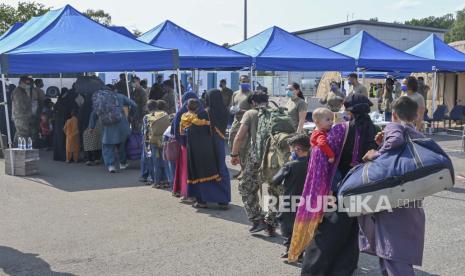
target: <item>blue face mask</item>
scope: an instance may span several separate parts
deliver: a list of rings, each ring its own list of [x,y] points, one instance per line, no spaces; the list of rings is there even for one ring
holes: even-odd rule
[[[295,151],[292,151],[291,153],[290,160],[297,160],[298,158],[298,157]]]
[[[401,90],[405,92],[406,91],[408,90],[406,85],[401,85]]]
[[[338,87],[336,85],[332,85],[331,87],[331,91],[334,92],[336,92]]]
[[[291,98],[292,96],[293,98],[294,94],[292,90],[288,89],[286,89],[286,96]]]
[[[250,83],[241,83],[240,86],[242,91],[250,91],[251,85],[250,87]]]

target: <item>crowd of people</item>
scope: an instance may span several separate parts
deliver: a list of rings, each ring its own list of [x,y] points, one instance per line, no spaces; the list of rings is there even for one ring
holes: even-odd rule
[[[182,87],[182,101],[177,109],[175,91],[177,80],[175,74],[165,81],[160,75],[149,91],[147,83],[134,76],[128,84],[124,73],[117,84],[103,86],[94,95],[77,93],[75,88],[63,89],[55,104],[43,94],[43,81],[22,76],[19,85],[12,93],[13,119],[17,137],[33,137],[35,145],[53,149],[55,160],[77,162],[81,160],[81,145],[86,153],[84,159],[88,165],[94,165],[101,160],[110,173],[127,168],[128,155],[135,155],[141,164],[140,181],[159,189],[168,189],[184,203],[192,204],[196,208],[211,208],[214,203],[218,208],[226,210],[231,200],[231,179],[238,178],[238,189],[248,218],[252,225],[249,231],[253,233],[264,231],[274,237],[276,228],[280,227],[286,249],[282,257],[292,262],[303,260],[302,275],[351,275],[357,266],[359,250],[378,256],[383,275],[414,275],[412,265],[421,265],[425,219],[422,208],[397,209],[392,213],[379,213],[353,218],[342,212],[323,213],[302,208],[288,212],[278,212],[270,209],[265,212],[262,207],[259,192],[263,182],[261,175],[263,156],[259,155],[259,135],[261,111],[269,107],[269,95],[264,91],[253,91],[248,75],[240,76],[240,89],[234,92],[227,87],[226,80],[221,80],[219,89],[212,89],[199,98],[190,81],[187,91]],[[268,185],[268,194],[276,196],[297,196],[314,198],[337,192],[337,183],[356,165],[376,158],[384,152],[394,149],[402,144],[403,133],[407,131],[414,137],[420,137],[425,106],[424,97],[418,93],[420,79],[409,77],[401,82],[402,94],[397,95],[394,78],[387,78],[384,85],[376,87],[376,97],[382,99],[383,110],[393,122],[382,133],[373,123],[369,115],[372,104],[368,97],[373,89],[368,90],[358,81],[357,74],[351,74],[348,79],[350,86],[347,96],[340,88],[340,83],[333,81],[327,97],[321,100],[327,107],[317,109],[311,114],[316,127],[309,136],[304,129],[308,108],[298,83],[290,84],[287,89],[286,115],[294,131],[288,140],[290,159],[278,170]],[[225,160],[228,150],[231,164],[240,166],[240,172],[231,177]],[[343,111],[348,115],[348,121],[336,113]]]

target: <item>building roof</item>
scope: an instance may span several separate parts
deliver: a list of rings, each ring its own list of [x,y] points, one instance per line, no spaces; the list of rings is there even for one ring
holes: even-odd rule
[[[342,23],[335,24],[314,28],[293,32],[293,34],[299,35],[319,31],[343,27],[350,26],[358,24],[363,25],[379,26],[383,27],[400,28],[414,30],[426,31],[433,32],[446,33],[447,29],[436,28],[430,27],[416,26],[403,24],[382,22],[366,20],[353,20],[355,21],[350,21]]]

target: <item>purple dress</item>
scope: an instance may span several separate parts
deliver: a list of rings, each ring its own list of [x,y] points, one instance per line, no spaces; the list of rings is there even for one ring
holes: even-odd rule
[[[413,265],[421,265],[422,261],[424,244],[425,224],[425,215],[421,205],[421,201],[417,201],[401,208],[395,208],[391,212],[385,211],[373,214],[361,216],[358,219],[360,227],[359,243],[360,251],[375,255],[381,258],[405,263]],[[412,139],[424,137],[421,133],[417,132],[413,126],[397,123],[389,123],[384,130],[384,140],[379,152],[381,154],[405,144],[404,134],[408,133]]]

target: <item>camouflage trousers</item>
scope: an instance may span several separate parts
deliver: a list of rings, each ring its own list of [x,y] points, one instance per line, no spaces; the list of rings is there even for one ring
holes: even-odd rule
[[[239,130],[240,126],[240,122],[236,119],[234,119],[230,129],[228,143],[230,153],[231,151],[232,153],[232,148],[234,141],[235,138]],[[239,151],[239,155],[241,162],[241,168],[245,168],[245,163],[247,159],[247,154],[249,146],[249,143],[243,143]],[[244,141],[248,141],[248,134],[245,138],[244,136]]]
[[[259,173],[259,169],[260,165],[257,161],[254,154],[249,152],[246,157],[244,164],[243,173],[242,177],[239,183],[238,189],[242,199],[246,213],[250,221],[254,221],[258,220],[263,219],[262,209],[260,205],[260,200],[259,191],[261,183]]]
[[[277,220],[277,216],[278,212],[273,211],[273,209],[278,210],[280,202],[279,203],[279,199],[283,194],[283,190],[282,186],[277,186],[270,184],[268,186],[268,194],[270,197],[274,197],[274,201],[272,205],[269,201],[268,205],[268,209],[265,216],[265,222],[270,225],[274,227],[278,227],[279,225]]]

